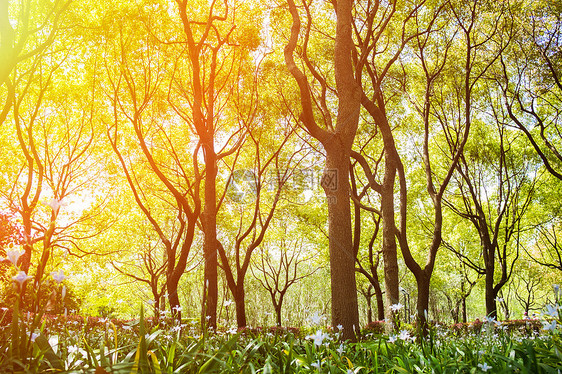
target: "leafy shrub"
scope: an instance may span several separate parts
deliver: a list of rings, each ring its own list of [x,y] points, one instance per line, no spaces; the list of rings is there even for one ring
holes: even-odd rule
[[[371,322],[365,326],[366,333],[383,334],[385,331],[385,322],[383,321],[373,321]]]

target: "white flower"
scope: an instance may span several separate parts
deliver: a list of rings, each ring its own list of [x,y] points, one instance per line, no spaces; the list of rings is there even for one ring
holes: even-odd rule
[[[478,364],[478,366],[481,370],[485,372],[493,368],[486,363],[483,364]]]
[[[317,330],[317,331],[315,334],[307,336],[306,339],[311,339],[313,340],[315,345],[318,346],[319,346],[322,344],[323,340],[327,338],[329,336],[320,330]]]
[[[343,353],[345,349],[343,345],[344,344],[340,344],[338,348],[336,350],[337,352],[340,356],[344,354]]]
[[[19,272],[15,277],[14,275],[13,280],[19,283],[21,288],[24,282],[25,282],[29,279],[33,278],[32,277],[27,275],[24,271],[19,271]]]
[[[558,315],[558,306],[552,305],[548,304],[550,305],[546,305],[547,313],[549,316],[553,317],[557,317]]]
[[[397,312],[403,308],[404,306],[403,304],[399,303],[395,304],[394,304],[389,307],[392,312]]]
[[[410,339],[410,333],[406,330],[402,330],[400,333],[399,338],[402,340],[406,341]]]
[[[79,348],[75,345],[72,345],[67,347],[68,353],[71,354],[78,352]]]
[[[388,341],[389,343],[393,343],[396,342],[397,338],[397,336],[395,335],[390,335]]]
[[[227,300],[224,302],[224,306],[227,307],[231,305],[232,303],[233,305],[233,301],[231,300]]]
[[[63,270],[59,270],[58,272],[52,272],[51,274],[54,280],[59,284],[65,279],[67,278],[64,274]]]
[[[496,302],[501,303],[505,300],[504,299],[500,297],[496,297],[495,300]]]
[[[344,330],[343,329],[343,326],[340,324],[339,324],[335,327],[340,331]]]
[[[17,264],[20,256],[21,257],[25,252],[22,250],[9,250],[5,253],[7,254],[6,260],[7,259],[15,266],[17,266]]]
[[[311,366],[312,366],[319,370],[321,368],[321,364],[319,360],[318,361],[311,364]]]
[[[484,317],[483,318],[484,322],[491,324],[501,325],[501,322],[500,322],[495,319],[495,317],[489,316],[491,317],[486,316]]]
[[[556,320],[552,320],[551,322],[544,321],[542,322],[543,326],[543,329],[549,331],[553,331],[555,330],[557,325],[557,321]]]
[[[36,333],[31,333],[30,338],[31,341],[34,342],[35,342],[36,338],[40,335]]]
[[[172,307],[172,311],[179,312],[181,312],[182,308],[182,307],[178,305],[179,306],[176,306]]]
[[[325,317],[323,315],[319,315],[318,312],[314,312],[314,314],[313,315],[309,317],[309,319],[312,325],[319,325]]]

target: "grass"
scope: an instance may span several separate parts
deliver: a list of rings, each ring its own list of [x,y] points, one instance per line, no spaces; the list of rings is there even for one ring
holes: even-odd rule
[[[145,319],[143,309],[138,320],[124,321],[61,315],[52,316],[43,314],[37,300],[32,307],[37,313],[22,312],[20,308],[21,298],[16,299],[13,310],[0,311],[0,372],[13,373],[125,373],[129,374],[148,373],[344,373],[348,374],[369,373],[562,373],[562,306],[556,291],[555,305],[548,305],[540,321],[526,320],[501,323],[489,318],[469,324],[449,327],[432,326],[425,337],[416,336],[414,328],[396,320],[393,326],[400,326],[401,330],[389,335],[383,333],[385,326],[381,323],[370,324],[357,343],[342,342],[338,331],[327,332],[320,329],[233,329],[218,332],[198,331],[198,321],[177,325],[168,318],[157,320]]]
[[[0,368],[6,372],[36,373],[51,372],[89,373],[358,373],[560,373],[562,369],[562,335],[559,327],[541,333],[531,329],[514,330],[493,321],[484,323],[481,329],[461,333],[448,327],[434,327],[426,338],[414,337],[412,331],[405,330],[390,336],[366,331],[359,343],[340,342],[337,333],[326,333],[320,330],[300,333],[274,333],[257,330],[200,334],[193,325],[172,326],[160,324],[150,327],[143,318],[119,325],[104,319],[94,325],[81,322],[76,318],[60,316],[56,318],[37,318],[20,314],[15,306],[13,321],[2,328],[0,346]]]

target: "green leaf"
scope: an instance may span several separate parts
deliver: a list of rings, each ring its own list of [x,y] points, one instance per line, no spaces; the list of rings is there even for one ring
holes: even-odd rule
[[[43,354],[45,358],[49,363],[52,368],[59,370],[64,370],[64,364],[60,357],[55,353],[53,349],[50,345],[47,338],[44,334],[41,334],[35,338],[35,343],[40,350]]]

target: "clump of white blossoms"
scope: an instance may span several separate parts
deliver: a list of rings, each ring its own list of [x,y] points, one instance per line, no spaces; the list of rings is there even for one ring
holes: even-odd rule
[[[486,363],[482,364],[478,364],[478,366],[483,372],[487,372],[487,371],[492,369],[492,366],[490,366]]]
[[[308,319],[313,326],[321,324],[324,319],[325,321],[326,317],[324,316],[317,313],[319,312],[315,311],[313,315],[308,318]]]
[[[312,340],[316,346],[318,346],[322,345],[322,344],[325,339],[329,339],[329,335],[325,333],[324,334],[321,330],[317,330],[317,331],[315,334],[309,335],[304,338]]]

